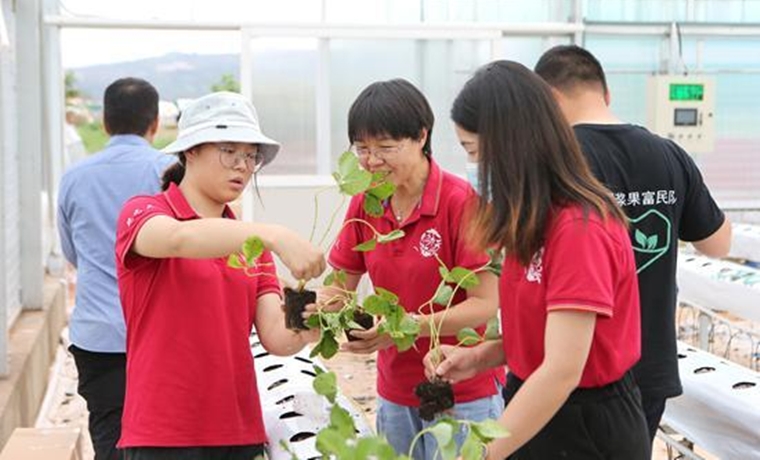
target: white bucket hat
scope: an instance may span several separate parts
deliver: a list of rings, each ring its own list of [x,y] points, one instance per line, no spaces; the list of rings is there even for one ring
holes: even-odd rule
[[[233,142],[257,144],[260,152],[263,156],[263,166],[272,161],[279,150],[280,144],[264,135],[260,129],[257,112],[252,103],[240,94],[229,92],[215,92],[197,99],[187,105],[180,115],[177,139],[162,150],[166,153],[180,153],[200,144],[215,142]]]

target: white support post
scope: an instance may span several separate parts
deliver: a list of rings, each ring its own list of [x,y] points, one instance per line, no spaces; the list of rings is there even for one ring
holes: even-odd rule
[[[43,188],[42,147],[41,139],[44,135],[42,104],[41,55],[41,41],[40,37],[41,17],[40,0],[29,0],[16,3],[16,32],[17,56],[25,58],[17,60],[18,132],[19,171],[21,220],[20,224],[21,254],[21,293],[22,309],[39,309],[43,308],[42,225],[41,192]]]
[[[8,373],[8,322],[9,306],[7,302],[8,296],[8,287],[6,275],[3,271],[0,275],[0,377],[6,377]],[[0,0],[0,47],[0,62],[4,62],[4,54],[10,47],[10,41],[7,34],[5,19],[3,15],[3,2]],[[0,212],[0,255],[4,260],[7,254],[6,235],[6,212]],[[0,178],[6,178],[6,160],[11,154],[5,150],[7,143],[0,140]],[[5,117],[9,116],[7,104],[0,104],[0,139],[6,136],[5,127]],[[0,66],[0,99],[3,95],[4,81],[10,77],[10,70],[4,66]],[[0,185],[0,204],[5,204],[5,187]]]
[[[572,6],[573,10],[571,19],[575,24],[578,28],[573,35],[573,44],[580,46],[584,45],[583,18],[583,0],[573,0]]]
[[[46,237],[42,240],[47,242],[47,246],[43,248],[43,254],[48,273],[61,278],[64,274],[65,263],[62,253],[56,225],[56,216],[58,189],[59,183],[65,168],[65,147],[63,128],[65,121],[65,101],[64,74],[61,61],[60,44],[60,28],[52,26],[42,26],[42,65],[43,91],[44,131],[47,135],[42,137],[45,162],[46,166],[45,171],[46,178],[45,185],[47,189],[47,209],[43,210],[47,217],[47,228],[43,228]],[[43,10],[45,14],[58,14],[59,0],[43,0]]]

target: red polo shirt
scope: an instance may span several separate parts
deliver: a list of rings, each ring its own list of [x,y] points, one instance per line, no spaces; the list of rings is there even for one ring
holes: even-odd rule
[[[164,447],[262,444],[266,439],[252,358],[248,340],[255,316],[258,296],[270,293],[280,294],[280,289],[273,265],[262,267],[259,272],[269,274],[252,277],[226,266],[226,259],[145,258],[129,251],[142,225],[152,217],[162,214],[178,220],[199,219],[176,185],[156,196],[139,196],[127,201],[117,222],[116,254],[119,289],[127,327],[127,387],[119,447],[158,446]],[[272,262],[271,254],[266,251],[260,260],[264,264]],[[235,218],[228,207],[224,217]]]
[[[352,199],[345,219],[363,218],[383,234],[402,227],[405,233],[405,238],[378,246],[371,252],[358,252],[351,250],[354,246],[371,238],[374,234],[367,226],[359,223],[350,224],[342,230],[329,255],[329,262],[334,267],[358,274],[368,272],[373,285],[395,292],[407,311],[416,313],[418,308],[433,296],[440,281],[439,266],[435,254],[450,268],[459,266],[474,270],[489,262],[486,253],[474,252],[468,248],[463,237],[463,213],[473,194],[471,186],[465,181],[442,170],[431,159],[429,174],[420,203],[401,227],[397,223],[390,208],[386,205],[385,214],[377,219],[368,215],[363,210],[363,194]],[[430,346],[430,339],[426,337],[418,339],[413,349],[400,353],[394,346],[378,351],[377,389],[380,396],[394,403],[412,407],[419,406],[419,401],[413,391],[415,386],[426,379],[422,360]],[[454,386],[455,402],[466,402],[496,394],[494,378],[503,379],[504,371],[493,369]],[[466,293],[460,289],[452,304],[455,305],[466,299]],[[453,344],[457,342],[455,336],[442,337],[441,343]],[[444,308],[436,305],[436,311]]]
[[[528,378],[541,363],[544,357],[544,342],[547,314],[552,311],[569,308],[597,313],[597,319],[591,347],[579,387],[583,388],[600,387],[620,379],[640,358],[641,342],[638,286],[635,262],[627,229],[617,221],[610,219],[604,221],[593,211],[586,219],[578,206],[560,208],[548,226],[545,245],[535,256],[527,268],[512,258],[505,261],[500,281],[500,294],[503,340],[505,354],[510,371],[523,380]]]

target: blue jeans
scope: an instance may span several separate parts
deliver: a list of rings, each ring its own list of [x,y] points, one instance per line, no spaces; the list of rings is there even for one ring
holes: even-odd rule
[[[421,431],[437,421],[427,422],[421,419],[417,408],[395,404],[378,396],[377,400],[378,408],[376,423],[378,432],[385,436],[398,454],[408,454],[414,437]],[[481,421],[489,418],[497,419],[505,409],[500,387],[496,395],[464,403],[456,404],[447,414],[456,419],[462,420]],[[416,442],[412,458],[416,460],[434,460],[441,457],[437,454],[437,443],[432,435],[426,433]],[[455,437],[458,448],[461,448],[467,434],[466,429],[458,432]]]

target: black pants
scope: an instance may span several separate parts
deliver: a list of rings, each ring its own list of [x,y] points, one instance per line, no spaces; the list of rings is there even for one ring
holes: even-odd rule
[[[667,398],[663,396],[655,396],[644,394],[642,392],[642,404],[649,432],[650,443],[653,442],[660,424],[665,408]]]
[[[122,460],[124,457],[122,452],[115,448],[121,434],[121,422],[125,393],[126,375],[126,355],[122,353],[104,353],[85,351],[71,344],[69,351],[73,354],[79,376],[78,385],[78,393],[85,399],[89,413],[89,430],[92,440],[96,460]]]
[[[263,459],[264,451],[263,445],[259,444],[257,445],[210,447],[182,447],[178,448],[162,447],[145,447],[129,448],[125,449],[126,455],[126,460],[246,460]]]
[[[647,426],[642,408],[639,390],[634,381],[632,376],[629,372],[621,380],[600,388],[575,390],[558,412],[542,430],[509,458],[511,460],[553,460],[557,459],[610,460],[649,460],[651,456],[651,445],[648,441]],[[505,402],[509,403],[523,382],[510,373],[504,390]]]

